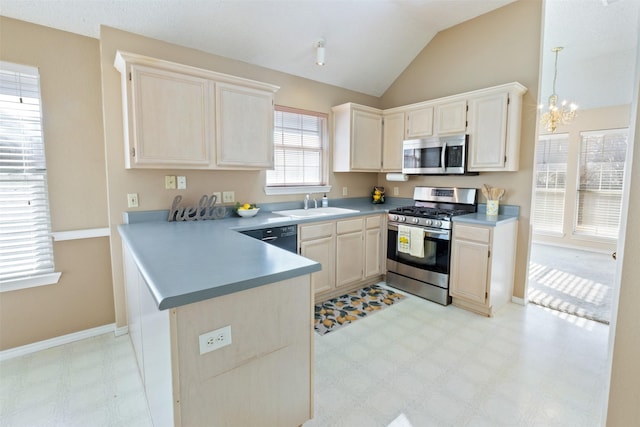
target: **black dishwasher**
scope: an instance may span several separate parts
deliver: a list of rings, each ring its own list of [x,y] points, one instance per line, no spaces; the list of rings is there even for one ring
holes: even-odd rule
[[[265,242],[297,254],[297,225],[291,225],[289,226],[272,227],[266,228],[242,231],[240,232],[242,233]]]

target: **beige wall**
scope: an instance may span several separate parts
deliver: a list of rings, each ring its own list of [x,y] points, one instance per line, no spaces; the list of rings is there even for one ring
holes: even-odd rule
[[[53,232],[107,227],[107,214],[106,182],[102,130],[99,45],[97,40],[7,18],[0,16],[0,60],[35,66],[40,69],[43,110],[43,123]],[[0,350],[27,344],[112,323],[114,319],[108,237],[54,243],[55,268],[63,273],[57,285],[0,293]]]
[[[387,182],[383,174],[379,174],[378,183],[389,189],[397,186],[402,197],[412,197],[413,188],[418,185],[469,187],[479,188],[484,184],[505,188],[507,193],[503,203],[521,206],[521,214],[519,223],[514,296],[524,298],[528,254],[532,175],[534,149],[541,35],[542,4],[540,0],[527,0],[513,3],[497,10],[438,33],[382,97],[382,108],[389,108],[515,81],[519,82],[528,88],[523,103],[520,155],[520,170],[516,172],[494,173],[482,173],[478,176],[461,176],[411,177],[407,183]],[[481,195],[478,201],[485,202]]]
[[[377,106],[379,99],[260,67],[147,38],[104,26],[101,30],[101,58],[103,79],[104,116],[107,163],[110,225],[112,230],[112,257],[117,325],[122,326],[126,324],[126,316],[123,285],[121,242],[117,232],[117,225],[122,223],[122,212],[128,210],[126,203],[126,193],[139,193],[140,210],[168,209],[176,194],[182,194],[186,203],[196,203],[203,194],[210,194],[215,191],[234,190],[237,201],[258,203],[294,200],[302,200],[302,196],[266,196],[263,190],[265,172],[222,171],[125,170],[120,81],[120,75],[113,66],[115,54],[118,49],[277,85],[282,88],[276,93],[276,104],[328,113],[331,107],[348,101]],[[375,175],[363,173],[330,173],[329,181],[333,188],[327,197],[331,198],[342,197],[342,187],[348,187],[349,197],[368,196],[376,179]],[[164,190],[164,178],[166,174],[187,175],[188,191]]]
[[[581,132],[586,132],[607,129],[613,129],[628,128],[630,119],[630,105],[619,106],[585,110],[580,109],[574,121],[567,125],[560,125],[555,134],[567,133],[569,140],[568,154],[569,160],[566,179],[567,189],[565,196],[565,205],[563,234],[559,236],[540,233],[533,233],[532,238],[535,242],[580,248],[602,252],[613,253],[616,249],[617,245],[616,241],[591,238],[574,234],[573,229],[577,203],[577,192],[571,190],[578,181],[578,170],[577,166],[579,157]],[[549,133],[545,130],[540,132],[540,136]]]

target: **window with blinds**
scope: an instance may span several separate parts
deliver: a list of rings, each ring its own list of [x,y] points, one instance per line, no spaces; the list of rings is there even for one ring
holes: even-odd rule
[[[4,62],[0,62],[0,288],[17,281],[42,280],[42,276],[54,274],[53,253],[47,187],[47,179],[42,131],[39,74],[37,68]]]
[[[266,185],[270,187],[310,186],[319,186],[326,185],[326,156],[325,152],[326,140],[327,116],[323,114],[276,106],[274,114],[274,170],[267,170]]]
[[[622,201],[622,194],[627,148],[628,129],[616,129],[603,131],[581,132],[579,171],[579,179],[577,203],[577,214],[575,226],[575,233],[585,235],[610,238],[617,238],[619,229]]]
[[[569,138],[567,134],[541,135],[536,145],[535,166],[534,210],[532,220],[533,229],[537,232],[562,233],[563,229],[565,196]]]

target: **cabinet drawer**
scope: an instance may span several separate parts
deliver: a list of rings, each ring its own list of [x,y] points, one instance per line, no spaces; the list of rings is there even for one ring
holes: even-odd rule
[[[363,219],[358,217],[357,219],[337,221],[337,234],[342,234],[360,231],[362,231],[363,225]]]
[[[382,221],[382,217],[379,215],[375,216],[370,216],[366,217],[365,222],[366,220],[366,227],[367,229],[374,228],[380,228],[381,226]]]
[[[303,225],[299,227],[299,233],[300,241],[306,241],[334,235],[334,222],[328,222],[326,223],[321,223],[309,225]]]
[[[488,228],[475,226],[462,225],[456,224],[454,231],[454,239],[463,239],[486,243],[490,243],[490,231]]]

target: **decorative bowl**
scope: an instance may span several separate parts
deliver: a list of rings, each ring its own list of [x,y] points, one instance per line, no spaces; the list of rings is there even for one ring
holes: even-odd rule
[[[260,209],[261,208],[245,209],[239,209],[241,208],[237,209],[237,214],[242,217],[252,217],[256,215]]]

